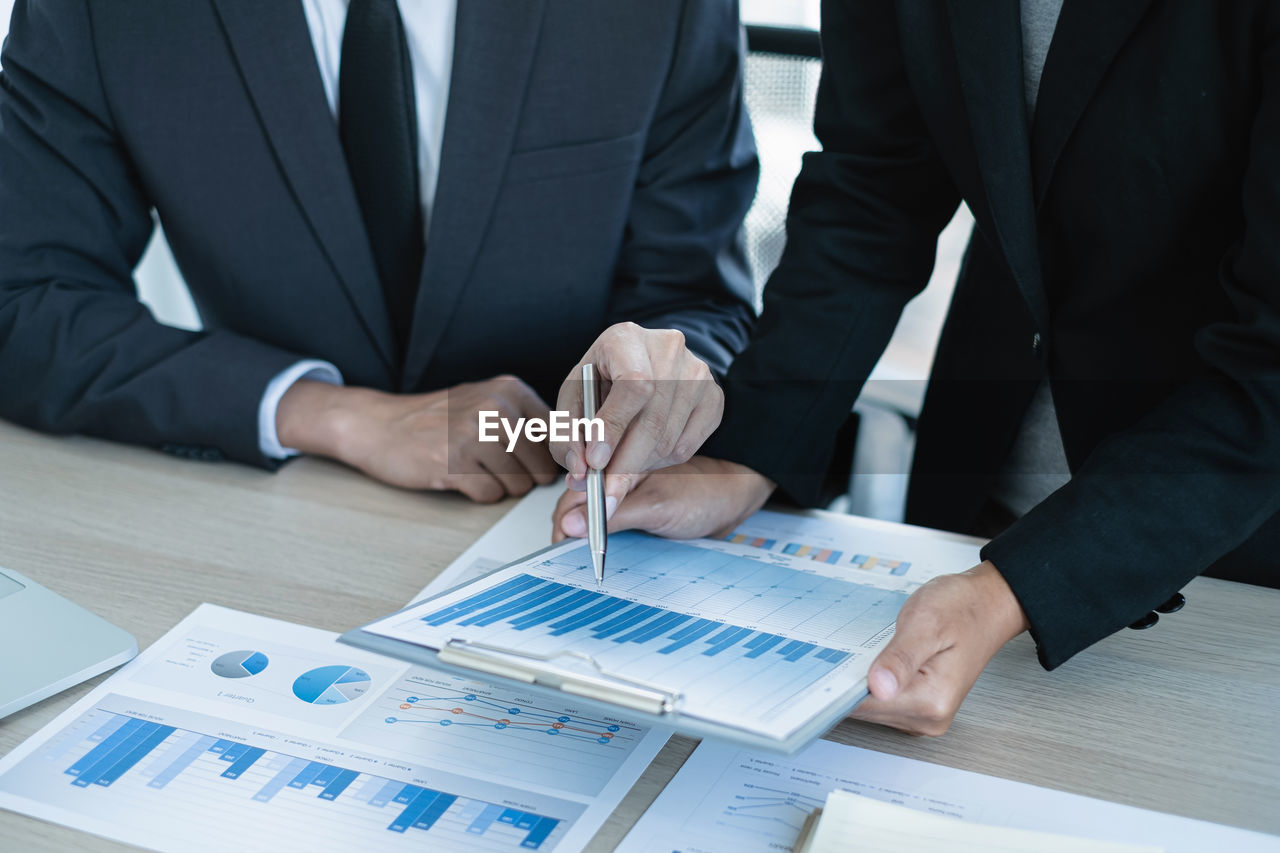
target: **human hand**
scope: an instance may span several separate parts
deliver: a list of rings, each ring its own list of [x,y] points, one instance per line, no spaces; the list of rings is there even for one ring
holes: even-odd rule
[[[696,456],[688,462],[650,475],[643,479],[609,521],[608,532],[636,529],[671,538],[689,538],[726,533],[762,506],[775,488],[774,483],[748,467],[710,457]],[[584,492],[569,490],[560,498],[553,515],[553,540],[557,542],[567,537],[583,537],[587,532]]]
[[[282,445],[344,462],[383,482],[408,489],[457,490],[482,503],[525,494],[535,485],[552,482],[559,472],[545,445],[520,438],[512,453],[506,452],[506,441],[479,442],[478,411],[495,409],[503,418],[548,418],[549,409],[536,393],[517,377],[504,376],[424,394],[400,395],[303,380],[294,384],[284,395],[277,410],[277,431]]]
[[[1009,586],[993,564],[987,561],[965,572],[933,578],[913,593],[900,611],[894,636],[873,663],[867,677],[871,695],[856,706],[850,717],[900,729],[909,733],[938,736],[947,731],[960,705],[988,662],[1005,643],[1029,628],[1025,615]]]
[[[606,508],[609,515],[648,472],[688,461],[718,425],[723,411],[723,393],[706,364],[686,347],[684,336],[680,331],[647,329],[632,323],[620,323],[605,329],[570,373],[558,397],[557,410],[568,411],[571,417],[583,416],[581,365],[594,363],[602,401],[596,414],[604,423],[604,439],[587,444],[583,440],[551,443],[551,454],[567,471],[570,488],[583,489],[588,465],[605,471]]]

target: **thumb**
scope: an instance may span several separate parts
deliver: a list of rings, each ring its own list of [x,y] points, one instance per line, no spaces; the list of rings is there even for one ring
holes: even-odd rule
[[[919,622],[909,618],[899,618],[893,637],[871,665],[868,674],[868,687],[873,697],[879,700],[891,700],[908,687],[918,674],[922,666],[940,650],[936,633],[923,631],[918,626]]]

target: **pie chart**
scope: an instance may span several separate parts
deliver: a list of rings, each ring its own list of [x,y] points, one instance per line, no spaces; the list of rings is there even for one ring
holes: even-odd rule
[[[305,672],[294,681],[292,690],[295,696],[305,702],[317,705],[332,705],[345,703],[359,697],[369,690],[371,683],[371,678],[368,673],[359,668],[342,665],[334,665],[316,668]]]
[[[256,651],[248,650],[240,650],[223,654],[214,660],[210,667],[212,672],[219,677],[234,679],[249,677],[260,673],[267,667],[269,660],[266,655]]]

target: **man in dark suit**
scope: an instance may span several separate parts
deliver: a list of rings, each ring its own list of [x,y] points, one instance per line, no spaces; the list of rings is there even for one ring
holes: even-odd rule
[[[926,584],[903,607],[896,635],[869,672],[871,694],[854,715],[917,732],[941,734],[991,655],[1011,637],[1029,628],[1048,669],[1124,626],[1144,627],[1180,605],[1179,589],[1199,573],[1276,585],[1280,534],[1280,5],[1264,0],[988,0],[870,2],[826,0],[823,9],[824,70],[815,119],[823,151],[808,155],[791,198],[786,255],[768,285],[761,323],[728,375],[724,421],[700,456],[668,476],[651,476],[620,507],[612,524],[686,536],[720,531],[760,506],[775,488],[806,504],[819,494],[835,436],[907,302],[928,279],[938,233],[963,199],[977,220],[921,413],[907,512],[912,523],[995,535],[976,568]],[[581,534],[580,498],[571,492],[558,508],[561,533]]]
[[[725,370],[752,323],[749,277],[735,236],[754,192],[757,166],[740,90],[741,42],[735,2],[630,1],[595,4],[550,0],[396,3],[391,0],[197,0],[122,4],[108,0],[18,0],[0,65],[0,415],[41,429],[89,433],[204,458],[229,458],[269,468],[298,450],[331,456],[405,488],[454,488],[488,501],[552,478],[555,466],[544,446],[474,442],[478,409],[541,416],[570,368],[590,345],[601,364],[642,355],[658,370],[709,377]],[[136,299],[130,275],[152,232],[155,209],[204,322],[200,333],[161,326]],[[703,388],[692,405],[719,409],[718,391]]]

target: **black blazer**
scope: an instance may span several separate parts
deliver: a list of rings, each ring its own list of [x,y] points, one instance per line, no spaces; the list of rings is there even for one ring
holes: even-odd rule
[[[752,341],[730,371],[725,423],[707,451],[756,467],[801,501],[817,495],[836,429],[887,342],[905,302],[922,288],[931,269],[937,234],[963,198],[977,222],[939,348],[920,423],[907,520],[961,531],[969,528],[995,480],[1038,382],[1050,379],[1073,480],[984,548],[1019,597],[1048,668],[1133,621],[1205,570],[1277,583],[1280,539],[1280,109],[1280,5],[1264,0],[1071,0],[1064,5],[1046,62],[1032,128],[1024,104],[1018,0],[826,1],[823,10],[824,69],[815,123],[824,151],[808,155],[792,196],[787,251],[766,290],[765,310]]]
[[[130,442],[205,446],[265,466],[258,447],[257,408],[267,381],[301,356],[329,359],[355,384],[403,392],[435,389],[508,371],[522,376],[553,401],[558,384],[604,326],[623,320],[684,330],[693,349],[721,372],[745,341],[752,320],[750,279],[735,235],[754,194],[757,164],[740,88],[742,52],[736,5],[732,0],[613,0],[609,2],[467,0],[459,3],[454,60],[440,173],[408,356],[397,364],[382,293],[299,1],[257,0],[18,0],[2,58],[0,89],[0,415],[47,430],[88,432]],[[152,231],[151,208],[156,209],[207,329],[197,334],[162,326],[136,301],[130,275]]]

